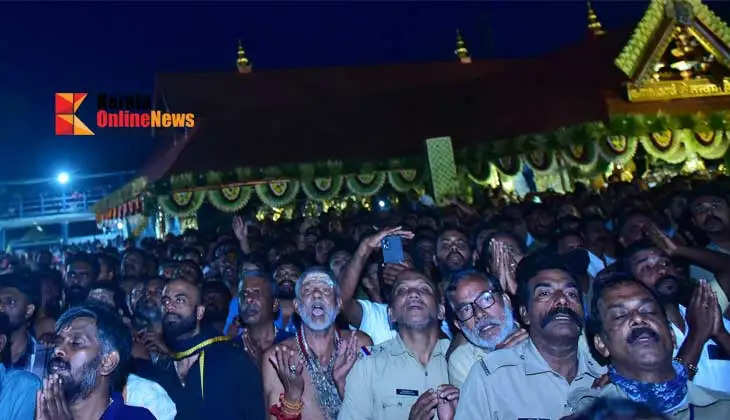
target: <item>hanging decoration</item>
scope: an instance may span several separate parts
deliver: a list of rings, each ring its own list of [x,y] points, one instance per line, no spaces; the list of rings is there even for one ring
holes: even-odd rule
[[[218,210],[228,213],[232,213],[244,208],[252,196],[253,188],[249,186],[235,186],[233,187],[226,187],[207,191],[207,197],[209,202]]]
[[[730,144],[729,132],[721,130],[709,130],[707,131],[693,131],[688,134],[685,141],[689,149],[701,157],[707,159],[721,159],[726,153]]]
[[[176,192],[166,195],[159,195],[158,202],[166,214],[177,217],[184,217],[195,213],[201,206],[205,198],[205,193],[201,191],[186,191],[184,192]]]
[[[402,193],[406,193],[422,184],[424,181],[424,171],[416,169],[405,169],[401,170],[394,170],[387,173],[389,183],[393,188],[395,190]]]
[[[280,208],[286,206],[294,200],[299,191],[300,185],[299,181],[295,180],[286,180],[284,181],[275,181],[256,185],[255,190],[261,201],[271,207]]]
[[[459,160],[465,170],[467,178],[471,181],[479,185],[486,186],[492,176],[493,170],[492,165],[489,161],[484,150],[477,149],[476,151],[469,151],[459,154]]]
[[[600,147],[600,151],[606,160],[623,165],[630,162],[636,152],[638,145],[638,140],[635,136],[615,135],[610,135],[603,138],[599,143]]]
[[[577,167],[581,173],[590,174],[596,168],[598,160],[598,152],[595,142],[590,142],[569,144],[561,150],[561,155],[570,167]]]
[[[652,132],[645,136],[639,136],[639,140],[647,153],[657,158],[665,160],[672,159],[672,157],[677,155],[678,151],[682,144],[681,139],[676,135],[676,131],[667,129],[662,131]]]
[[[384,185],[386,178],[386,174],[383,172],[354,175],[347,176],[347,186],[349,191],[354,194],[361,197],[368,197],[377,194]]]
[[[528,152],[523,155],[524,162],[537,174],[545,175],[550,173],[556,168],[556,161],[553,150],[535,149],[529,152]]]
[[[494,162],[494,164],[501,174],[509,179],[510,179],[522,172],[522,160],[517,156],[503,156],[498,158]]]
[[[315,178],[310,180],[305,180],[301,182],[301,186],[306,196],[311,200],[320,201],[330,200],[338,195],[344,183],[344,177],[340,175],[334,175],[336,176]]]

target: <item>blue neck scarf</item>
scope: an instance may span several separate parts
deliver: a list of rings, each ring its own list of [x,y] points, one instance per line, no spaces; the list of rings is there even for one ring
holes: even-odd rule
[[[623,377],[615,369],[612,365],[609,365],[608,374],[612,382],[625,392],[630,400],[648,405],[649,407],[662,413],[667,412],[680,404],[686,396],[688,391],[687,383],[688,377],[685,367],[680,362],[672,361],[673,367],[676,373],[675,377],[669,381],[660,383],[646,383]]]

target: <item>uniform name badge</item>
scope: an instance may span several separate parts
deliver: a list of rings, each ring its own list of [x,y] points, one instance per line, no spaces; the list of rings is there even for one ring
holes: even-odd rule
[[[410,396],[418,396],[419,392],[417,390],[403,389],[396,389],[396,393],[397,395]]]

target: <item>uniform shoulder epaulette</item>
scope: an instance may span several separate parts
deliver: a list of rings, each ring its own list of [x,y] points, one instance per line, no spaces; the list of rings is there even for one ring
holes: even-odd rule
[[[480,364],[486,376],[489,376],[491,373],[484,360],[485,359],[479,359]]]
[[[488,367],[491,373],[501,368],[505,367],[522,365],[524,362],[524,355],[518,353],[517,349],[513,348],[509,348],[488,353],[481,359],[481,363],[485,368]]]
[[[369,356],[373,356],[383,352],[385,348],[381,345],[373,345],[371,346],[363,346],[361,347],[359,352],[358,353],[358,357],[359,359],[364,358]]]

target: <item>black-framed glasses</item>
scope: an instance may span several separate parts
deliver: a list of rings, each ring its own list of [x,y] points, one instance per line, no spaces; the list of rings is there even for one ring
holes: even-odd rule
[[[473,302],[465,304],[456,309],[456,316],[459,321],[464,322],[472,318],[476,311],[476,307],[485,310],[492,306],[496,301],[495,293],[490,291],[485,291],[478,296]]]

